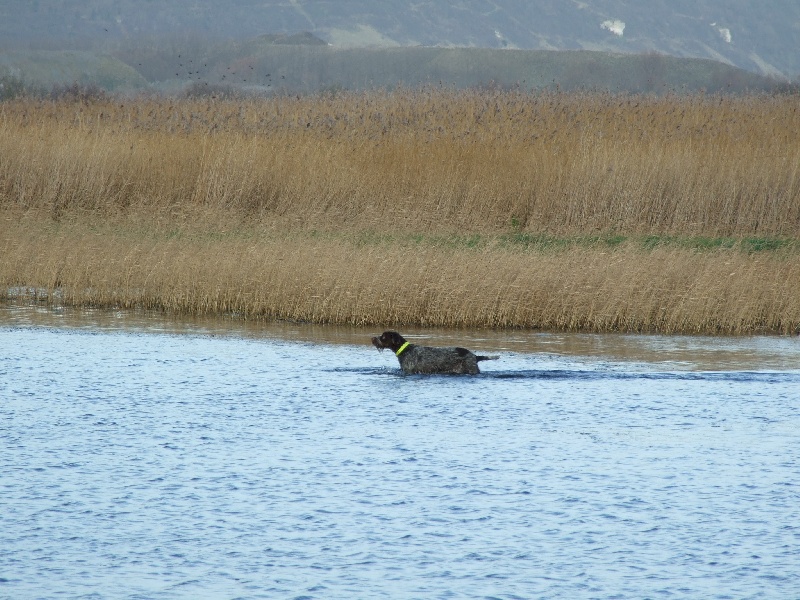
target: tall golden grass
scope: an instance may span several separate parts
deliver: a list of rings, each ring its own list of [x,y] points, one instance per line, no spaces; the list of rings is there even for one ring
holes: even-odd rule
[[[574,245],[561,250],[530,250],[497,242],[502,235],[548,234],[561,237],[609,234],[631,236],[800,238],[800,109],[791,97],[623,97],[601,94],[528,94],[520,92],[462,92],[434,89],[236,101],[143,99],[72,103],[25,101],[0,103],[0,296],[32,288],[72,304],[155,308],[188,313],[233,313],[246,317],[378,325],[430,325],[709,333],[794,332],[800,325],[800,257],[795,249],[748,253],[737,247],[701,252],[673,244],[646,250],[630,241],[616,247]],[[476,247],[426,243],[424,239],[455,234],[481,234],[487,242]]]
[[[401,229],[408,231],[494,231],[514,225],[524,231],[569,234],[603,231],[673,234],[796,236],[800,230],[800,111],[795,97],[667,97],[469,92],[436,90],[236,101],[119,100],[91,103],[13,102],[0,105],[0,203],[47,210],[55,217],[72,210],[153,212],[196,216],[213,212],[256,218],[299,228]]]
[[[667,246],[647,251],[628,243],[614,249],[575,247],[553,252],[524,252],[490,244],[477,249],[413,243],[357,244],[351,239],[334,236],[311,238],[294,234],[272,235],[252,230],[222,237],[204,233],[182,234],[90,226],[81,223],[57,224],[24,218],[0,238],[0,285],[6,294],[59,295],[55,301],[84,306],[140,307],[194,315],[229,314],[251,319],[285,319],[321,323],[386,326],[515,327],[561,330],[736,334],[760,332],[796,333],[800,328],[800,257],[794,252],[747,253],[736,250],[701,252]]]

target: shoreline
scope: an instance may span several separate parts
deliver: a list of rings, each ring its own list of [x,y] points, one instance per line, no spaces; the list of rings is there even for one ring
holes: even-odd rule
[[[602,365],[609,361],[634,365],[648,364],[648,369],[664,372],[687,371],[707,371],[799,370],[800,338],[793,336],[752,335],[748,336],[698,336],[609,333],[604,334],[548,332],[514,329],[460,329],[406,327],[400,332],[413,342],[434,346],[462,346],[482,352],[510,357],[533,354],[544,358],[555,355],[576,358],[582,365],[587,357],[592,365]],[[48,307],[43,303],[0,301],[0,331],[13,336],[16,329],[40,328],[91,333],[233,338],[266,342],[311,344],[347,348],[348,352],[336,356],[348,362],[351,351],[369,357],[370,365],[394,367],[393,356],[379,353],[370,342],[372,336],[381,333],[375,328],[278,322],[255,322],[216,316],[201,318],[133,310],[84,309],[69,307]]]
[[[568,245],[552,249],[486,243],[476,246],[435,243],[439,238],[387,239],[366,245],[362,237],[292,233],[279,234],[240,230],[218,238],[205,231],[188,229],[182,234],[145,228],[134,233],[123,228],[60,223],[34,218],[6,222],[0,237],[0,252],[6,258],[0,266],[0,300],[9,299],[12,288],[28,288],[59,295],[59,303],[74,307],[137,308],[189,316],[216,315],[251,320],[400,328],[407,327],[518,329],[558,332],[604,332],[719,335],[796,334],[800,329],[800,254],[793,243],[754,252],[737,244],[705,250],[678,245],[644,246],[638,241],[588,246]]]

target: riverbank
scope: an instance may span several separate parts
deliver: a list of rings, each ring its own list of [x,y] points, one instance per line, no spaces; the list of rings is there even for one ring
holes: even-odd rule
[[[547,248],[509,245],[502,237],[484,239],[480,244],[454,243],[441,239],[392,239],[342,235],[286,234],[254,229],[234,232],[172,231],[63,223],[26,218],[4,226],[0,249],[4,257],[0,269],[0,284],[6,296],[24,289],[69,305],[152,309],[191,315],[228,314],[243,318],[395,327],[410,326],[529,328],[545,330],[736,334],[763,333],[795,333],[800,326],[800,255],[795,246],[754,251],[749,244],[700,250],[672,242],[645,248],[640,237],[612,244],[607,240],[573,242]]]
[[[800,115],[792,98],[617,97],[606,94],[541,94],[435,90],[262,100],[14,102],[0,106],[0,297],[31,290],[71,305],[137,307],[187,314],[229,314],[244,318],[383,326],[486,327],[558,330],[733,334],[798,332],[800,322]]]

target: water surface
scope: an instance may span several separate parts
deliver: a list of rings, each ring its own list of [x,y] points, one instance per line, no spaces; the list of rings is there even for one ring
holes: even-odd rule
[[[286,324],[258,325],[227,321],[180,321],[136,313],[67,310],[15,305],[0,310],[0,598],[619,598],[624,597],[793,598],[800,587],[800,346],[797,338],[713,338],[565,335],[513,332],[409,330],[425,343],[460,344],[501,355],[478,376],[403,376],[393,355],[369,347],[370,330]]]

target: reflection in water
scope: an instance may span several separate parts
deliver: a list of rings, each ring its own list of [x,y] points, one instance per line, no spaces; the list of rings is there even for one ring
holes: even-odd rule
[[[669,338],[654,336],[604,336],[472,331],[404,331],[428,343],[461,344],[502,354],[478,376],[403,376],[392,354],[378,352],[368,343],[372,330],[210,320],[179,321],[146,314],[5,306],[0,316],[0,597],[253,598],[501,598],[795,597],[800,586],[800,505],[798,500],[800,429],[800,374],[797,338]]]
[[[559,380],[580,382],[637,381],[693,381],[766,383],[787,382],[796,382],[800,376],[800,369],[789,371],[718,371],[714,372],[688,371],[630,371],[622,370],[618,367],[598,370],[536,369],[495,370],[481,372],[476,378],[503,380]],[[407,375],[399,371],[387,370],[383,368],[335,368],[330,371],[357,373],[368,375],[382,375],[398,377],[409,377],[430,378],[430,375]],[[439,375],[435,377],[461,377],[457,375]]]
[[[430,345],[459,345],[482,351],[522,353],[544,353],[632,363],[647,363],[650,369],[715,371],[728,370],[779,370],[800,368],[800,336],[761,336],[739,337],[679,336],[622,334],[548,333],[514,330],[463,330],[429,329],[409,327],[402,330],[403,335],[413,341]],[[186,318],[142,311],[117,311],[101,309],[52,308],[45,306],[9,303],[0,305],[0,325],[64,327],[105,330],[131,330],[160,333],[189,333],[205,335],[231,335],[252,338],[273,338],[313,343],[353,345],[369,345],[371,336],[380,333],[376,328],[304,324],[281,321],[265,323],[226,318]]]

